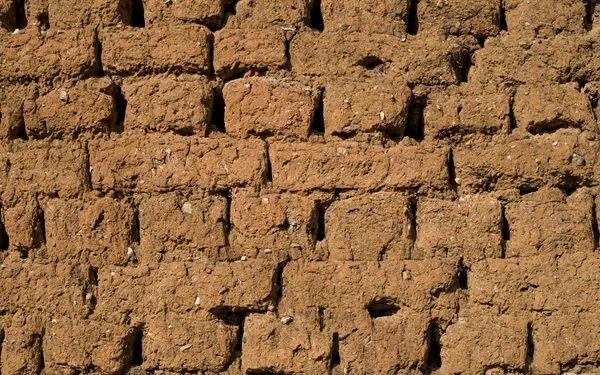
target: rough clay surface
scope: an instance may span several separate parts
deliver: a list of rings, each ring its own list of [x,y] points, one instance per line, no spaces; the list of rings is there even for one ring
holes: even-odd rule
[[[488,375],[600,373],[600,128],[600,2],[591,0],[0,0],[0,374],[5,375]]]

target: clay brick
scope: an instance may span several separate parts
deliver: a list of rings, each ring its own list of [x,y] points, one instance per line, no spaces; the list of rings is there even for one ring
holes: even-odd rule
[[[597,326],[590,322],[596,322],[598,318],[596,311],[590,313],[564,314],[555,314],[540,317],[533,325],[533,341],[535,352],[531,366],[533,373],[553,373],[577,371],[579,366],[584,373],[587,364],[592,373],[595,369],[600,358],[600,344],[597,339],[600,332]]]
[[[217,75],[224,79],[231,79],[242,75],[247,72],[256,72],[275,71],[286,67],[287,63],[286,52],[286,41],[284,31],[278,27],[259,30],[245,29],[223,29],[215,34],[213,58],[214,70]]]
[[[459,138],[465,135],[477,133],[492,135],[507,133],[510,127],[510,101],[508,95],[501,93],[489,94],[483,93],[479,94],[471,91],[461,92],[457,90],[446,90],[448,91],[437,92],[428,96],[428,104],[424,110],[425,137],[437,139]]]
[[[106,374],[120,374],[130,362],[133,355],[133,349],[135,330],[126,326],[86,320],[72,320],[59,317],[46,326],[44,338],[44,363],[46,371],[51,371],[56,367],[67,366],[75,370],[82,371],[91,368]]]
[[[228,15],[226,28],[267,28],[276,25],[288,28],[293,28],[305,26],[309,25],[310,8],[312,3],[311,0],[282,0],[275,2],[267,0],[241,0],[235,3],[235,15]]]
[[[71,199],[51,199],[43,202],[46,246],[45,251],[48,258],[53,261],[62,261],[68,259],[74,259],[87,262],[96,267],[107,265],[124,265],[129,261],[128,247],[135,247],[136,235],[137,230],[136,225],[134,208],[131,202],[124,200],[120,201],[109,198],[100,198],[84,202]]]
[[[515,34],[522,38],[551,38],[558,34],[579,33],[585,33],[586,3],[581,1],[573,0],[561,0],[550,2],[539,0],[522,1],[516,0],[507,0],[505,4],[506,12],[506,26],[510,33]]]
[[[206,134],[211,118],[213,103],[213,93],[208,81],[205,77],[197,75],[182,75],[178,76],[157,76],[142,79],[138,78],[126,80],[122,87],[122,92],[127,103],[124,124],[124,129],[137,129],[162,133],[173,131],[178,134],[188,135],[195,134],[202,136]]]
[[[29,314],[36,312],[57,316],[86,318],[93,310],[93,298],[95,294],[95,287],[89,273],[89,267],[84,265],[64,263],[50,264],[39,264],[20,262],[7,262],[0,270],[0,293],[3,297],[0,301],[0,310],[12,314],[22,313]],[[92,299],[85,299],[89,293]]]
[[[527,356],[527,321],[521,317],[508,315],[500,315],[494,312],[484,311],[480,311],[460,319],[457,323],[449,326],[441,337],[441,353],[442,365],[439,371],[443,373],[466,373],[483,374],[486,369],[494,367],[507,367],[517,370],[526,370]]]
[[[406,34],[407,30],[407,23],[409,12],[409,1],[405,0],[399,1],[376,1],[370,0],[359,2],[348,0],[322,0],[321,7],[324,25],[327,30],[344,30],[352,32],[375,33],[388,34],[398,36],[402,36]]]
[[[135,75],[167,72],[180,74],[185,73],[196,74],[200,73],[209,74],[211,69],[210,52],[210,31],[204,27],[190,24],[175,26],[155,27],[148,29],[124,27],[124,28],[105,29],[100,32],[100,38],[102,46],[102,62],[104,71],[109,74],[120,75]]]
[[[552,134],[532,136],[527,135],[510,137],[502,144],[468,145],[454,150],[454,161],[456,177],[456,182],[464,193],[472,193],[480,190],[517,188],[525,191],[541,187],[545,185],[556,186],[570,186],[574,184],[585,184],[593,178],[593,168],[592,164],[596,157],[592,144],[581,136],[579,130],[560,130]]]
[[[173,193],[169,193],[143,199],[139,206],[140,240],[140,247],[136,253],[137,259],[144,263],[160,261],[206,259],[215,259],[218,255],[221,248],[227,245],[227,225],[228,209],[226,197],[220,196],[194,196],[186,197]]]
[[[115,127],[117,119],[117,105],[114,95],[114,88],[111,80],[107,78],[93,79],[79,81],[72,87],[61,87],[50,91],[33,100],[26,100],[23,106],[24,123],[29,138],[39,139],[43,138],[72,139],[76,138],[81,134],[109,133]]]
[[[328,190],[341,189],[376,189],[382,186],[400,188],[418,187],[422,186],[437,189],[444,189],[449,180],[447,164],[448,156],[448,149],[441,148],[435,149],[423,144],[416,146],[412,146],[402,143],[387,149],[377,146],[368,146],[352,142],[340,142],[333,144],[324,144],[302,143],[292,144],[274,143],[269,150],[272,165],[273,185],[278,188],[291,191],[318,189]]]
[[[497,35],[500,31],[500,22],[501,0],[495,0],[491,1],[485,0],[477,0],[466,3],[453,2],[446,0],[440,1],[434,0],[419,1],[417,8],[418,28],[420,33],[436,33],[456,35],[470,34],[478,38],[484,38]]]
[[[23,257],[27,257],[29,251],[42,246],[45,240],[44,235],[44,213],[35,197],[28,195],[24,195],[17,198],[17,202],[14,202],[12,205],[3,207],[2,220],[5,229],[9,239],[10,250],[15,250],[21,253]]]
[[[388,83],[382,80],[371,80],[366,82],[336,81],[325,85],[325,91],[323,101],[323,110],[325,129],[325,135],[332,138],[339,137],[345,137],[362,132],[375,132],[379,131],[391,136],[403,136],[406,124],[412,96],[410,89],[401,83]]]
[[[209,316],[201,312],[192,312],[184,314],[175,314],[169,313],[155,317],[146,322],[142,348],[144,361],[141,367],[148,370],[158,368],[174,372],[223,371],[233,356],[233,351],[238,333],[238,327],[227,325],[215,320],[210,320]]]
[[[526,257],[541,254],[554,254],[558,255],[571,252],[593,252],[595,248],[592,224],[592,214],[593,197],[588,193],[579,191],[568,197],[558,189],[544,189],[537,192],[525,195],[520,202],[510,203],[506,206],[506,217],[510,226],[510,239],[507,243],[506,256]]]
[[[433,260],[424,265],[422,261],[352,262],[313,262],[309,263],[291,262],[283,270],[283,292],[278,312],[282,315],[293,315],[297,312],[312,308],[365,309],[375,301],[388,301],[408,307],[414,311],[429,311],[433,296],[436,292],[454,285],[455,267],[437,260]]]
[[[315,90],[296,81],[271,78],[244,78],[228,82],[223,89],[223,95],[226,107],[225,112],[225,126],[229,135],[239,138],[247,138],[251,136],[274,136],[286,138],[306,140],[309,134],[320,93]]]
[[[26,134],[23,113],[23,106],[24,100],[27,96],[28,86],[13,85],[15,86],[4,86],[0,92],[0,139],[6,140],[20,138],[25,138]]]
[[[31,315],[27,316],[22,313],[18,313],[11,318],[10,326],[5,328],[5,337],[2,343],[0,363],[0,369],[3,374],[13,375],[30,374],[36,374],[43,370],[44,360],[42,349],[42,345],[43,327],[41,327],[40,317]]]
[[[179,136],[155,134],[139,138],[126,136],[112,140],[98,140],[89,142],[92,186],[100,191],[117,190],[131,190],[141,192],[161,192],[193,187],[203,189],[224,189],[239,186],[260,184],[266,171],[266,150],[263,142],[258,140],[246,141],[233,141],[226,138],[220,139],[197,138],[193,139]]]
[[[411,204],[404,194],[395,193],[379,192],[369,195],[364,195],[334,202],[327,210],[325,216],[325,234],[328,248],[332,259],[339,260],[355,260],[359,261],[372,260],[394,260],[409,259],[412,249],[412,240],[413,234]]]
[[[37,28],[28,28],[15,34],[8,34],[0,40],[0,81],[22,82],[35,80],[40,81],[44,80],[51,81],[57,77],[64,77],[81,78],[91,75],[99,69],[96,53],[96,33],[94,29],[90,28],[60,31],[56,30],[48,30],[43,37]]]
[[[153,26],[160,25],[166,25],[174,23],[192,22],[201,24],[214,29],[219,27],[223,24],[224,9],[226,1],[220,0],[180,0],[168,3],[163,0],[148,0],[144,2],[144,15],[146,23]]]
[[[40,16],[40,10],[45,8],[51,29],[65,29],[78,28],[97,25],[106,26],[115,25],[123,21],[124,11],[126,1],[117,2],[108,0],[86,0],[74,2],[67,0],[58,0],[46,1],[33,0],[34,6],[28,6],[30,15],[28,16],[36,16]]]
[[[328,365],[324,359],[330,357],[330,338],[324,333],[319,331],[319,326],[295,318],[290,324],[283,324],[274,313],[265,314],[251,314],[246,317],[244,327],[244,335],[242,347],[242,368],[245,373],[296,373],[326,374]],[[262,355],[248,354],[253,352],[244,350],[245,346],[258,351]]]
[[[502,242],[502,208],[499,201],[489,196],[482,195],[461,197],[458,201],[449,201],[438,199],[427,199],[419,200],[417,204],[417,240],[415,247],[414,258],[446,257],[463,258],[469,262],[476,261],[486,258],[501,258],[503,253]]]
[[[231,210],[231,230],[230,239],[232,250],[237,255],[243,256],[273,258],[283,260],[289,257],[296,259],[320,259],[323,255],[315,253],[315,247],[318,215],[315,202],[308,198],[291,194],[263,194],[259,195],[244,191],[240,191],[233,195]]]
[[[34,194],[40,192],[53,196],[66,197],[73,197],[82,194],[87,188],[87,171],[85,151],[79,143],[62,142],[35,142],[31,141],[26,143],[15,143],[10,152],[4,153],[9,162],[5,180],[7,187],[18,192],[26,192]]]
[[[272,299],[275,295],[273,283],[277,267],[277,263],[260,260],[209,263],[205,262],[187,263],[179,262],[165,263],[151,269],[145,266],[135,268],[129,267],[113,267],[100,269],[98,276],[98,305],[97,314],[107,321],[118,322],[129,316],[134,320],[142,322],[156,316],[162,316],[165,310],[181,314],[194,310],[211,311],[215,313],[265,311],[272,305]]]
[[[555,85],[539,87],[533,86],[521,86],[516,92],[513,109],[517,126],[533,133],[553,131],[559,128],[572,127],[590,131],[597,132],[598,129],[589,99],[584,93],[580,92],[576,86],[569,85]]]
[[[360,32],[352,33],[334,31],[321,33],[308,31],[298,33],[290,43],[290,61],[293,71],[298,74],[313,76],[343,76],[356,78],[381,76],[382,71],[389,75],[402,77],[411,85],[430,85],[459,83],[462,64],[470,50],[474,47],[472,39],[450,37],[446,39],[437,37],[405,40],[390,35],[380,34],[366,35]]]
[[[0,0],[0,27],[8,31],[12,31],[17,28],[16,22],[17,20],[16,9],[14,0]]]

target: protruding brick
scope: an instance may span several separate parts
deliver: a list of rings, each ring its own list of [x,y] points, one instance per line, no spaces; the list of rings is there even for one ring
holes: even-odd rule
[[[476,261],[486,258],[498,258],[502,256],[502,207],[498,200],[489,196],[482,195],[461,197],[458,201],[449,201],[438,199],[422,199],[417,202],[417,240],[414,253],[414,258],[446,257],[461,258],[470,261]]]
[[[517,35],[522,38],[551,38],[558,34],[585,33],[586,3],[581,1],[563,0],[548,2],[541,0],[520,1],[518,0],[507,0],[504,5],[506,9],[506,26],[510,33]]]
[[[377,1],[369,0],[360,2],[349,0],[322,0],[321,7],[324,25],[327,30],[339,30],[377,34],[378,33],[399,36],[405,36],[407,29],[407,23],[409,16],[409,0],[393,1],[389,0],[383,1]]]
[[[144,3],[144,14],[145,22],[152,26],[189,22],[199,23],[213,29],[221,26],[223,22],[224,10],[226,1],[222,0],[179,0],[169,3],[162,0],[146,0]]]
[[[228,209],[226,197],[220,196],[194,196],[186,197],[173,193],[168,193],[143,199],[139,206],[140,240],[140,247],[136,254],[137,258],[144,263],[150,263],[160,261],[208,259],[218,259],[221,248],[227,245],[227,225]]]
[[[412,251],[412,240],[413,234],[411,204],[405,195],[397,193],[379,192],[374,194],[355,197],[334,202],[326,211],[325,220],[325,237],[332,260],[356,260],[360,261],[371,260],[394,260],[409,259]]]
[[[325,90],[323,102],[323,110],[325,130],[325,135],[329,137],[345,137],[363,132],[374,132],[379,131],[391,136],[403,136],[406,124],[412,96],[410,89],[401,83],[390,83],[380,80],[371,80],[366,82],[344,81],[335,81],[325,85]]]
[[[29,315],[22,312],[19,312],[10,319],[10,326],[5,329],[0,361],[0,368],[2,374],[15,375],[40,373],[44,367],[44,360],[42,344],[43,329],[40,314],[33,314]]]
[[[311,4],[311,0],[282,0],[274,2],[267,0],[239,0],[235,6],[235,15],[229,15],[227,19],[227,28],[245,28],[249,29],[264,28],[268,28],[275,25],[292,29],[307,26],[309,22],[309,16]]]
[[[579,191],[568,197],[561,191],[557,189],[543,189],[538,192],[527,194],[520,202],[510,203],[506,206],[506,217],[510,226],[510,239],[507,243],[506,256],[510,257],[514,256],[523,257],[547,254],[561,255],[565,253],[576,252],[592,253],[595,248],[592,218],[593,197],[588,193],[583,191]]]
[[[28,138],[44,138],[71,139],[76,138],[80,134],[110,133],[116,124],[118,114],[116,101],[114,95],[115,89],[111,80],[107,78],[93,79],[78,82],[71,87],[65,86],[54,89],[33,100],[26,100],[23,107],[24,122]]]
[[[240,191],[233,196],[231,211],[231,230],[230,239],[232,250],[236,255],[243,256],[271,258],[283,260],[290,256],[297,259],[322,259],[322,254],[315,253],[318,214],[314,200],[297,195],[287,194],[264,194],[260,195]]]
[[[447,186],[449,179],[447,164],[448,160],[448,148],[433,148],[425,144],[414,146],[402,143],[387,149],[377,146],[368,146],[353,142],[340,142],[327,144],[305,143],[289,144],[275,143],[271,146],[269,152],[271,159],[274,186],[285,190],[296,191],[316,189],[330,190],[339,189],[376,189],[384,186],[400,188],[423,187],[435,189],[443,189]]]
[[[118,75],[133,75],[168,72],[172,73],[209,74],[211,68],[210,53],[210,42],[211,34],[209,30],[202,26],[190,24],[186,25],[157,27],[146,29],[125,27],[121,28],[105,29],[99,33],[102,45],[102,65],[106,73]]]
[[[465,3],[458,3],[445,0],[441,1],[437,0],[425,0],[418,2],[417,9],[418,29],[419,33],[439,33],[445,35],[457,35],[470,34],[478,38],[484,38],[497,35],[500,31],[501,23],[501,0],[476,0]]]
[[[141,138],[124,136],[113,140],[98,140],[89,142],[92,187],[101,191],[116,190],[131,190],[141,192],[161,192],[193,187],[201,189],[212,189],[221,190],[238,186],[254,186],[260,184],[266,171],[266,151],[264,143],[260,140],[238,141],[227,139],[189,138],[173,135],[155,134]]]
[[[107,265],[124,265],[132,258],[128,251],[128,247],[136,247],[136,231],[135,210],[131,202],[124,200],[114,200],[110,198],[100,198],[100,199],[83,202],[78,200],[58,199],[53,199],[43,202],[42,206],[44,214],[46,245],[45,256],[51,261],[63,261],[67,259],[74,259],[88,262],[96,267]]]
[[[54,0],[50,1],[40,0],[33,0],[31,5],[27,4],[28,11],[31,21],[41,16],[43,10],[47,13],[50,29],[68,29],[99,25],[104,26],[116,25],[124,21],[127,21],[125,11],[127,1],[121,1],[117,2],[109,0],[86,0],[74,2],[67,0]]]
[[[521,86],[517,91],[514,101],[513,111],[518,127],[533,133],[553,131],[559,128],[573,127],[589,131],[598,132],[598,127],[588,97],[575,86],[570,85],[552,85],[540,87],[534,86]]]
[[[227,133],[235,137],[244,138],[252,136],[275,136],[279,137],[306,140],[309,134],[320,93],[316,90],[296,81],[271,78],[246,78],[232,81],[226,84],[223,89],[223,95],[226,107],[225,116],[225,124]]]
[[[28,252],[43,245],[45,240],[44,235],[44,213],[35,197],[27,194],[18,197],[16,202],[9,206],[3,207],[3,214],[2,220],[7,234],[10,240],[10,250],[15,250],[21,253],[21,257],[28,257]]]
[[[165,133],[171,131],[180,134],[189,135],[196,134],[202,136],[206,134],[211,118],[213,103],[213,94],[207,79],[202,76],[185,74],[178,76],[157,76],[141,79],[137,78],[126,80],[122,87],[124,98],[127,102],[124,123],[124,128]]]
[[[287,64],[286,51],[286,42],[284,31],[278,27],[259,30],[247,29],[223,29],[215,34],[213,63],[215,72],[218,76],[224,79],[230,79],[248,72],[256,72],[273,71],[285,68]]]

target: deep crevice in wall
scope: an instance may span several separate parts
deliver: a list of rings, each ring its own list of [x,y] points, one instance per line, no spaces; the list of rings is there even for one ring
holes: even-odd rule
[[[374,70],[383,66],[384,62],[384,61],[379,58],[379,57],[371,55],[368,55],[358,60],[356,64],[360,66],[361,66],[367,70]]]
[[[597,249],[599,248],[600,238],[600,233],[598,220],[597,209],[596,199],[593,200],[592,209],[592,231],[593,229],[595,248]]]
[[[42,30],[46,30],[50,29],[50,26],[49,15],[47,11],[46,12],[42,12],[37,15],[36,17],[37,23],[41,29]]]
[[[458,266],[458,285],[461,290],[467,290],[468,288],[468,275],[469,269],[464,263],[462,257],[459,261]]]
[[[470,53],[465,55],[464,60],[461,67],[460,76],[460,82],[463,83],[468,83],[468,78],[472,64],[472,53],[471,55]]]
[[[530,321],[527,325],[527,341],[526,362],[526,370],[530,371],[533,362],[534,356],[535,347],[534,345],[533,330],[533,326],[531,322]]]
[[[586,13],[585,20],[585,27],[587,31],[591,31],[593,27],[595,9],[597,4],[596,3],[597,0],[588,0],[584,3],[585,5],[585,9]]]
[[[441,332],[437,324],[437,320],[433,320],[430,326],[428,336],[428,344],[426,365],[428,370],[434,371],[439,369],[442,364],[440,338],[441,340]]]
[[[32,235],[33,238],[32,245],[35,248],[39,248],[43,246],[46,242],[45,215],[43,209],[38,206],[37,209],[35,221],[33,230]]]
[[[424,140],[424,114],[425,104],[418,100],[413,99],[410,105],[408,110],[407,121],[405,129],[404,135],[415,140],[420,141]]]
[[[264,179],[265,183],[272,183],[273,181],[272,165],[271,161],[270,152],[269,154],[270,149],[268,145],[267,144],[266,153],[266,163],[265,174]]]
[[[505,1],[502,1],[500,11],[500,29],[503,31],[508,31],[508,29],[506,19],[506,6]]]
[[[409,0],[408,14],[407,25],[407,32],[412,35],[417,35],[419,27],[418,16],[418,8],[419,0]]]
[[[5,228],[4,223],[0,223],[0,251],[5,251],[9,249],[9,237],[7,233]]]
[[[450,188],[455,192],[459,191],[458,190],[458,184],[456,180],[457,176],[456,177],[456,172],[454,158],[454,154],[453,149],[450,149],[448,155],[448,161],[447,163],[448,167],[448,171],[449,181],[448,181]]]
[[[25,0],[15,0],[16,14],[16,27],[21,30],[27,27],[28,23],[28,21],[26,15],[25,4]]]
[[[312,122],[311,127],[311,131],[319,135],[323,135],[325,131],[323,104],[325,94],[325,90],[321,90],[319,97],[317,106],[314,113]]]
[[[329,368],[332,369],[341,364],[341,359],[339,349],[339,334],[338,332],[334,332],[332,336],[331,356]]]
[[[131,242],[138,244],[141,242],[141,229],[139,215],[139,210],[137,206],[133,206],[133,222],[131,230]]]
[[[321,0],[313,0],[310,15],[310,21],[309,25],[311,28],[321,32],[323,31],[325,27],[321,7]]]
[[[236,9],[238,0],[229,0],[225,5],[224,12],[225,14],[236,15]]]
[[[117,112],[115,126],[110,130],[117,133],[121,133],[125,130],[124,126],[126,115],[127,110],[128,102],[124,95],[123,96],[122,90],[120,86],[115,85],[114,90],[114,98],[113,98]]]
[[[505,258],[506,256],[506,252],[507,242],[510,241],[510,225],[507,218],[506,213],[506,208],[502,205],[501,212],[501,258]]]
[[[382,317],[386,317],[391,316],[395,314],[399,311],[399,308],[394,301],[388,298],[384,298],[382,299],[378,299],[371,302],[369,304],[367,307],[369,314],[372,319],[376,319]]]
[[[272,283],[272,288],[271,293],[274,307],[278,309],[278,307],[283,295],[283,275],[285,267],[289,263],[290,259],[289,258],[279,263],[273,276]]]
[[[141,325],[135,328],[135,334],[134,339],[132,356],[131,365],[134,366],[139,366],[143,364],[143,332],[145,326]]]
[[[221,89],[215,89],[214,94],[213,105],[211,119],[211,124],[216,128],[218,132],[226,133],[225,118],[225,113],[226,105],[222,93]]]
[[[323,241],[326,237],[325,219],[326,209],[323,205],[319,205],[317,209],[317,216],[318,214],[317,220],[316,227],[317,225],[316,231],[316,235],[315,237],[317,241]]]
[[[317,310],[318,315],[318,319],[319,329],[320,332],[323,332],[325,328],[325,318],[324,314],[325,308],[321,307],[318,307],[318,312]]]
[[[145,23],[144,4],[143,0],[131,0],[131,5],[132,11],[130,19],[130,26],[138,28],[145,28]]]
[[[91,285],[98,286],[98,268],[94,267],[89,267],[88,272],[88,276],[89,282]]]
[[[509,133],[510,133],[515,129],[517,128],[517,123],[514,112],[514,99],[511,99],[509,107]]]

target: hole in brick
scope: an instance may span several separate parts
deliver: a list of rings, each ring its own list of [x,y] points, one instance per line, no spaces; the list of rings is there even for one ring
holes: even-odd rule
[[[436,370],[440,368],[442,364],[440,339],[441,335],[439,328],[437,324],[437,320],[433,320],[430,327],[429,332],[428,342],[427,359],[426,364],[429,370]]]
[[[36,18],[38,24],[42,30],[46,30],[50,29],[49,16],[47,12],[43,12],[39,14],[38,14]]]
[[[463,290],[467,290],[468,288],[468,267],[463,263],[463,259],[460,259],[458,266],[458,278],[459,288]]]
[[[98,286],[98,268],[94,267],[90,267],[88,270],[88,275],[89,281],[91,285]]]
[[[531,369],[531,365],[533,362],[535,346],[534,347],[533,330],[533,326],[531,322],[529,322],[527,326],[527,341],[526,362],[526,369],[530,370]]]
[[[144,5],[143,0],[131,0],[131,7],[130,26],[140,28],[146,27],[145,26]]]
[[[424,139],[424,111],[425,105],[417,102],[413,102],[410,106],[408,112],[407,122],[405,130],[405,136],[409,137],[416,140],[420,141]]]
[[[501,230],[502,238],[505,242],[510,240],[510,226],[506,216],[505,207],[502,207],[501,214],[502,212],[502,219]]]
[[[278,307],[282,297],[283,289],[283,275],[285,267],[289,261],[289,259],[286,259],[278,264],[276,271],[273,276],[272,285],[272,297],[275,307]]]
[[[418,203],[416,198],[412,199],[411,198],[409,202],[410,226],[411,224],[409,236],[414,244],[417,240],[417,215]]]
[[[596,200],[594,199],[592,207],[592,228],[594,236],[595,249],[599,247],[600,237],[600,233],[598,219],[596,210],[597,208],[596,204]]]
[[[383,65],[385,63],[378,57],[370,55],[369,55],[357,61],[357,64],[363,67],[368,70],[373,70]]]
[[[222,133],[226,133],[225,118],[225,111],[226,107],[224,99],[220,90],[214,92],[214,99],[212,112],[211,123],[218,131]]]
[[[465,83],[467,83],[469,74],[472,64],[472,59],[470,54],[469,54],[465,56],[461,69],[460,76],[460,82]]]
[[[17,0],[15,1],[16,13],[16,25],[18,29],[23,29],[27,27],[28,21],[26,15],[25,4],[25,0]]]
[[[245,319],[246,315],[244,313],[235,311],[230,307],[220,307],[209,310],[210,313],[214,315],[216,319],[221,320],[225,324],[231,326],[237,326],[238,328],[237,336],[236,341],[234,345],[233,352],[233,358],[230,358],[230,362],[232,362],[237,358],[241,357],[242,351],[244,331],[244,327]]]
[[[322,332],[324,331],[325,327],[325,319],[324,314],[325,308],[319,307],[318,310],[318,315],[319,331]]]
[[[517,122],[515,117],[513,108],[513,104],[512,99],[510,104],[509,111],[509,132],[513,131],[512,130],[517,128]]]
[[[36,334],[32,336],[33,349],[35,347],[38,351],[38,357],[34,359],[38,362],[36,364],[37,370],[37,372],[40,373],[44,370],[45,366],[44,354],[43,353],[43,334]]]
[[[537,192],[538,190],[538,188],[530,186],[523,186],[518,188],[519,192],[521,196]]]
[[[270,156],[269,151],[269,147],[267,147],[266,154],[266,164],[267,162],[265,173],[265,178],[264,176],[265,182],[269,183],[273,181],[272,169],[272,165]]]
[[[322,32],[324,29],[324,22],[322,13],[321,8],[321,0],[313,0],[310,15],[310,21],[309,26],[314,29]]]
[[[5,227],[3,223],[0,223],[0,250],[5,251],[9,249],[9,237],[6,231]]]
[[[449,180],[449,184],[452,190],[456,192],[458,191],[458,185],[456,181],[456,173],[454,160],[453,151],[451,148],[448,155],[448,166]]]
[[[131,365],[135,366],[139,366],[143,364],[143,326],[140,326],[135,329],[135,334],[133,346],[133,349]]]
[[[122,133],[124,130],[124,121],[125,121],[128,102],[122,92],[121,87],[117,86],[116,85],[115,90],[114,99],[117,111],[117,118],[116,123],[113,130],[118,133]]]
[[[316,240],[318,241],[322,241],[326,238],[325,217],[326,210],[324,207],[320,207],[318,208],[317,229]]]
[[[286,33],[285,49],[286,63],[286,68],[288,71],[292,71],[291,58],[290,47],[293,36],[294,35],[290,36]]]
[[[419,26],[418,19],[418,6],[419,0],[410,0],[409,3],[407,26],[407,32],[412,35],[417,35]]]
[[[367,309],[371,318],[374,319],[382,317],[391,316],[397,313],[399,309],[393,300],[386,298],[374,300],[367,306]]]
[[[485,44],[486,38],[482,37],[478,37],[480,38],[477,38],[478,45],[482,48],[484,48]]]
[[[224,12],[227,14],[236,15],[236,11],[237,1],[239,0],[229,0],[225,5]]]
[[[591,30],[593,26],[595,9],[596,5],[596,0],[587,0],[585,3],[586,16],[585,19],[585,27],[587,31]]]
[[[34,224],[33,233],[33,240],[32,244],[34,248],[39,248],[46,243],[45,219],[44,215],[44,211],[38,207],[37,212],[37,216]]]
[[[139,210],[136,206],[133,209],[133,222],[131,234],[131,239],[133,243],[135,243],[139,244],[140,242],[141,233],[141,229],[139,217]]]
[[[506,5],[504,1],[503,0],[501,5],[500,12],[500,29],[504,31],[508,31],[508,29],[506,19],[506,12],[505,5]]]
[[[330,369],[332,369],[341,364],[341,360],[339,350],[339,334],[340,333],[337,332],[333,333],[331,353]]]
[[[98,34],[98,32],[95,32],[94,38],[94,42],[93,46],[94,50],[96,65],[96,74],[99,76],[104,76],[103,66],[102,61],[102,44]]]
[[[314,113],[311,128],[312,131],[317,134],[322,135],[324,134],[325,130],[324,118],[323,103],[325,92],[326,91],[322,90],[318,100],[318,103]]]

